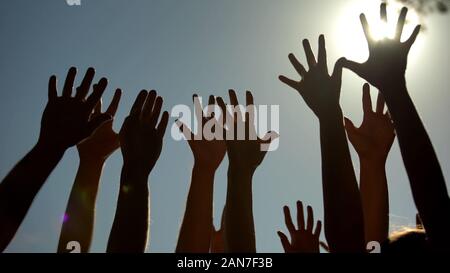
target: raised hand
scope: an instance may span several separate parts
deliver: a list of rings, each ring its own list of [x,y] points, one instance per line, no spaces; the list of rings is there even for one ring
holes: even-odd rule
[[[113,119],[104,123],[98,128],[94,132],[90,137],[84,140],[77,145],[78,151],[81,157],[91,158],[105,160],[116,150],[120,147],[119,136],[113,129]],[[117,89],[111,102],[108,108],[105,113],[113,118],[115,116],[120,100],[121,94],[121,90]],[[92,118],[96,118],[98,116],[102,114],[102,100],[97,104],[93,111]]]
[[[131,164],[144,174],[148,176],[159,157],[162,149],[163,138],[168,122],[169,116],[168,112],[164,112],[158,125],[157,125],[163,103],[163,99],[153,90],[149,92],[142,90],[136,99],[128,117],[126,118],[119,134],[122,153],[125,165]]]
[[[385,103],[381,93],[378,94],[376,109],[374,112],[372,108],[372,103],[370,95],[370,88],[369,84],[365,84],[363,88],[363,106],[364,116],[363,121],[360,127],[356,128],[352,121],[346,118],[345,119],[345,127],[350,141],[357,152],[361,160],[373,161],[382,163],[384,165],[395,138],[395,133],[393,124],[388,113],[384,113],[384,109]]]
[[[212,139],[205,138],[203,133],[205,125],[215,119],[212,109],[216,102],[214,96],[209,96],[208,109],[208,113],[204,114],[201,103],[197,95],[194,95],[193,98],[197,122],[197,136],[184,124],[180,120],[175,121],[186,138],[194,156],[195,164],[207,169],[216,170],[222,161],[227,151],[225,140],[216,138]],[[212,133],[215,130],[224,130],[217,121],[212,129]],[[198,136],[201,132],[202,137]]]
[[[309,72],[300,63],[293,54],[289,54],[289,59],[302,78],[300,81],[295,81],[282,76],[278,77],[282,82],[298,91],[308,105],[319,119],[320,127],[320,137],[322,160],[322,178],[324,197],[325,234],[332,252],[361,252],[365,250],[364,237],[364,221],[359,191],[352,163],[346,135],[343,123],[343,116],[339,101],[340,95],[343,58],[336,62],[332,76],[328,75],[325,39],[322,34],[319,38],[319,52],[317,62],[307,39],[303,43],[309,67]]]
[[[405,70],[406,72],[408,54],[420,31],[421,26],[416,26],[411,36],[404,42],[401,41],[402,34],[408,10],[405,6],[401,11],[398,21],[394,38],[387,38],[377,41],[371,36],[370,27],[364,14],[361,14],[360,19],[367,40],[369,51],[369,57],[367,61],[363,63],[358,63],[351,61],[344,61],[344,66],[352,71],[382,91],[382,92],[391,87],[398,85],[398,82],[404,82]],[[382,3],[380,10],[381,20],[387,23],[386,3]]]
[[[231,105],[234,109],[230,114],[222,98],[217,98],[218,104],[222,111],[222,120],[224,124],[228,157],[229,161],[228,174],[228,184],[225,211],[225,223],[224,232],[226,241],[224,242],[225,252],[234,253],[252,253],[256,252],[256,248],[252,202],[252,181],[253,175],[256,169],[262,162],[267,152],[266,145],[270,144],[271,140],[276,138],[278,134],[270,132],[261,140],[257,135],[254,126],[254,103],[252,93],[248,91],[246,92],[247,107],[244,116],[240,110],[237,97],[234,91],[229,90]]]
[[[94,227],[95,210],[95,206],[99,184],[105,162],[109,156],[119,147],[119,137],[112,129],[113,120],[104,123],[89,137],[78,144],[77,146],[80,158],[80,162],[79,166],[69,199],[65,214],[66,218],[62,226],[58,248],[58,252],[70,252],[67,248],[67,244],[72,241],[77,241],[80,245],[80,252],[84,253],[88,252],[91,244]],[[121,90],[117,89],[111,103],[105,113],[114,118],[121,96]],[[100,100],[93,111],[92,118],[101,115],[102,102]]]
[[[325,39],[322,34],[319,38],[319,49],[317,62],[308,40],[303,40],[303,44],[309,68],[308,72],[305,68],[297,59],[293,53],[289,54],[289,59],[292,64],[302,79],[300,81],[296,81],[283,76],[278,77],[281,81],[299,92],[307,104],[316,115],[320,119],[329,114],[337,111],[340,112],[339,100],[341,88],[342,66],[343,58],[337,61],[334,68],[333,74],[330,76],[328,72],[326,51],[325,44]]]
[[[163,143],[163,139],[168,122],[169,116],[167,111],[164,112],[158,125],[158,122],[163,103],[163,99],[157,95],[155,91],[148,92],[143,90],[138,95],[132,107],[129,115],[125,120],[119,135],[121,148],[124,164],[122,169],[119,195],[116,213],[107,248],[107,252],[143,252],[146,247],[149,230],[149,196],[148,177],[160,155]]]
[[[388,187],[385,166],[387,158],[395,137],[394,127],[388,113],[384,113],[385,102],[381,93],[379,93],[375,112],[373,111],[369,84],[365,84],[363,88],[363,105],[364,117],[361,127],[357,128],[354,125],[349,119],[345,118],[345,127],[350,141],[353,145],[359,156],[360,162],[360,191],[364,214],[364,222],[366,243],[374,241],[383,242],[388,238],[389,232],[389,208]]]
[[[26,214],[36,195],[50,174],[62,158],[67,149],[79,143],[88,137],[100,126],[112,117],[108,114],[92,115],[93,109],[98,103],[107,85],[107,81],[104,77],[94,86],[92,94],[87,97],[94,77],[95,72],[93,68],[88,69],[85,76],[74,97],[72,97],[73,87],[77,68],[71,67],[68,73],[61,96],[57,96],[57,81],[56,76],[52,76],[49,81],[48,94],[48,102],[42,117],[40,135],[37,143],[29,153],[13,168],[0,184],[0,252],[4,250],[11,240]]]
[[[279,231],[278,234],[285,252],[288,253],[320,253],[319,249],[320,243],[319,239],[322,227],[322,223],[319,219],[317,222],[315,230],[314,229],[314,219],[312,207],[308,206],[307,209],[308,216],[306,225],[305,226],[304,216],[303,205],[301,201],[297,201],[297,220],[298,230],[295,226],[292,220],[288,205],[284,207],[285,222],[289,232],[291,239],[290,243],[287,236],[283,232]]]
[[[73,66],[68,72],[61,96],[57,97],[57,80],[56,76],[51,76],[49,83],[48,96],[49,100],[43,115],[41,125],[41,130],[39,139],[39,143],[47,144],[58,149],[64,150],[77,144],[89,136],[103,123],[111,119],[110,114],[104,114],[92,115],[93,110],[99,101],[107,85],[107,78],[102,78],[93,88],[93,93],[87,98],[95,73],[94,68],[89,68],[81,84],[77,89],[75,96],[72,97],[74,81],[77,71]]]
[[[267,152],[263,147],[279,136],[274,132],[268,132],[261,140],[257,135],[253,122],[254,122],[254,101],[252,93],[249,91],[246,92],[246,105],[247,109],[243,115],[240,109],[236,94],[234,90],[229,90],[230,102],[234,110],[232,114],[227,110],[227,106],[221,97],[217,97],[217,102],[223,113],[223,117],[224,127],[227,126],[228,130],[232,130],[233,134],[226,133],[225,131],[227,151],[230,165],[239,169],[247,171],[254,172],[263,160]],[[237,128],[243,128],[244,132],[241,131]]]
[[[198,126],[196,135],[185,125],[181,121],[177,121],[176,123],[186,138],[193,153],[195,162],[193,167],[191,183],[185,212],[179,235],[176,251],[178,253],[206,253],[210,250],[213,225],[212,221],[214,181],[215,172],[224,158],[226,151],[226,144],[223,138],[216,138],[215,135],[205,135],[205,133],[215,133],[215,131],[222,133],[223,129],[214,116],[213,107],[215,103],[214,95],[209,97],[208,110],[206,114],[203,112],[203,108],[197,95],[193,96],[196,117]]]

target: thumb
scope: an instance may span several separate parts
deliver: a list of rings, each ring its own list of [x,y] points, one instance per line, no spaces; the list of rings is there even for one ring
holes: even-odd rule
[[[362,66],[362,65],[363,64],[352,61],[345,59],[347,58],[343,58],[338,61],[338,62],[341,61],[342,67],[345,68],[346,68],[353,72],[362,78],[364,78]]]
[[[344,123],[346,131],[350,134],[356,133],[357,129],[351,120],[346,117],[344,117]]]
[[[107,122],[112,120],[112,116],[108,114],[101,114],[93,118],[89,121],[87,131],[89,137],[98,127]]]

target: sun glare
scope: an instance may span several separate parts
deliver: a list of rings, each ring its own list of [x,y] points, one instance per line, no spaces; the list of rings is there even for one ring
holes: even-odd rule
[[[355,60],[363,61],[367,58],[368,54],[367,44],[363,32],[359,17],[361,13],[365,14],[370,27],[370,34],[374,40],[381,40],[387,38],[393,38],[395,34],[396,24],[403,4],[393,1],[389,1],[387,8],[388,23],[384,23],[380,18],[380,5],[381,1],[367,0],[358,0],[350,2],[348,6],[344,7],[340,21],[337,25],[337,34],[336,41],[338,41],[340,51],[344,53],[346,57]],[[403,32],[402,41],[406,40],[413,31],[416,25],[420,24],[420,18],[417,13],[413,9],[409,9],[405,26]]]

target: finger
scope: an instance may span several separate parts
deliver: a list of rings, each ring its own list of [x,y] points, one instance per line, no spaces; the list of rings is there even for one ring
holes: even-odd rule
[[[297,72],[301,77],[304,77],[306,74],[307,73],[305,68],[304,67],[298,60],[295,55],[291,53],[291,54],[288,55],[288,57],[291,63]]]
[[[281,75],[280,77],[279,75],[279,80],[285,84],[298,91],[299,87],[299,82],[293,80]]]
[[[254,105],[254,99],[252,94],[251,91],[246,91],[246,106],[249,106]]]
[[[226,125],[227,121],[231,122],[232,121],[232,117],[227,108],[225,103],[221,97],[218,97],[216,100],[218,105],[221,110],[222,113],[221,114],[222,127],[224,127]]]
[[[369,84],[365,83],[363,87],[363,109],[364,113],[370,113],[373,111],[372,102],[370,94],[370,88]]]
[[[381,92],[378,93],[376,108],[376,113],[383,115],[384,112],[385,102],[384,98]]]
[[[298,229],[300,230],[304,230],[305,228],[304,216],[303,205],[301,201],[297,201],[297,219]]]
[[[180,130],[180,131],[188,142],[189,142],[194,139],[194,134],[192,132],[184,123],[177,119],[175,122],[178,127]]]
[[[231,105],[235,108],[233,109],[234,117],[235,121],[242,121],[242,115],[241,111],[237,97],[236,93],[234,90],[230,89],[229,92],[230,101]]]
[[[381,20],[385,23],[387,23],[387,7],[386,3],[382,3],[380,7],[380,16]]]
[[[260,141],[261,144],[270,144],[271,142],[279,137],[279,135],[278,133],[273,131],[270,131],[266,133],[266,134]]]
[[[414,43],[415,42],[417,37],[420,32],[421,28],[421,25],[417,25],[410,37],[406,42],[406,46],[407,44],[408,48],[411,48]]]
[[[112,117],[110,115],[106,114],[100,114],[89,121],[88,126],[88,132],[87,137],[88,137],[99,127],[103,124],[109,121],[111,121]]]
[[[327,54],[326,50],[325,39],[324,35],[320,35],[319,38],[319,47],[318,60],[318,64],[323,70],[324,71],[328,72],[327,63]]]
[[[195,114],[196,119],[198,123],[198,127],[201,128],[202,128],[203,120],[203,110],[202,105],[200,101],[200,99],[197,94],[194,94],[193,97],[194,108]]]
[[[289,248],[290,244],[288,239],[286,235],[283,232],[279,231],[277,233],[280,239],[282,245],[285,252],[286,253],[288,253],[289,252]]]
[[[416,215],[416,228],[419,229],[423,229],[423,224],[420,216],[418,212]]]
[[[152,112],[151,115],[149,126],[154,129],[158,121],[162,107],[163,102],[163,98],[159,96],[158,96],[155,101],[154,107]]]
[[[362,67],[363,67],[361,63],[359,63],[345,59],[343,59],[342,64],[342,66],[350,70],[359,76],[363,78],[364,78]]]
[[[315,57],[311,48],[309,41],[306,39],[303,40],[303,45],[309,68],[310,69],[316,65],[316,62]]]
[[[89,112],[93,111],[92,110],[99,101],[101,98],[105,90],[108,83],[108,82],[106,78],[102,78],[96,85],[94,89],[92,94],[87,98],[86,102],[86,106]]]
[[[166,111],[164,111],[162,115],[161,120],[157,128],[157,132],[160,137],[164,136],[168,123],[169,119],[169,113]]]
[[[91,67],[88,69],[82,82],[78,88],[75,96],[78,99],[83,100],[89,92],[95,73],[95,69]]]
[[[311,206],[307,206],[307,223],[306,230],[312,231],[313,229],[314,222],[314,218],[313,211]]]
[[[114,117],[117,111],[120,101],[122,92],[121,89],[116,89],[115,93],[112,100],[105,113],[106,113]]]
[[[142,116],[145,121],[146,122],[150,122],[150,121],[154,107],[155,102],[157,95],[156,91],[155,90],[151,90],[148,94],[145,101],[144,106],[143,104]]]
[[[400,15],[398,19],[395,36],[395,40],[396,40],[400,41],[401,39],[402,34],[406,19],[407,14],[408,12],[408,8],[404,7],[403,7],[400,13]]]
[[[319,219],[319,221],[317,221],[316,228],[314,232],[314,236],[318,238],[320,235],[322,228],[322,223]]]
[[[325,242],[321,241],[320,240],[319,244],[325,251],[329,253],[330,252],[330,248],[329,247]]]
[[[102,108],[102,100],[101,98],[94,108],[93,113],[94,116],[96,116],[100,114],[101,114]]]
[[[142,90],[137,97],[130,111],[130,116],[138,116],[141,114],[142,110],[142,108],[146,100],[148,94],[146,90]]]
[[[340,90],[342,79],[342,72],[344,65],[347,60],[344,58],[340,58],[335,64],[332,76],[334,82],[339,86],[339,90]]]
[[[65,83],[63,88],[63,92],[62,96],[67,98],[70,97],[71,97],[72,91],[77,70],[75,67],[71,67],[68,72],[66,78]]]
[[[292,220],[289,207],[285,206],[284,205],[283,212],[284,210],[285,222],[286,226],[289,231],[291,235],[295,233],[295,227],[292,221]]]
[[[48,91],[48,97],[49,101],[53,100],[57,98],[57,79],[55,75],[53,75],[49,78]]]
[[[349,136],[350,141],[352,142],[353,139],[352,139],[355,134],[357,134],[357,129],[351,120],[344,116],[345,128]]]
[[[211,96],[210,94],[208,102],[207,117],[212,117],[213,113],[214,115],[215,98],[212,94]]]
[[[372,38],[370,34],[370,28],[366,18],[365,14],[361,14],[360,17],[361,24],[368,44],[371,44],[372,40]]]

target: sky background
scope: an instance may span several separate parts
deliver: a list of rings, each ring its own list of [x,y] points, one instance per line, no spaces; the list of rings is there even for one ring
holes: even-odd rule
[[[280,105],[280,141],[278,150],[268,154],[254,176],[253,191],[257,247],[258,252],[282,252],[276,230],[285,230],[282,205],[294,206],[297,199],[312,205],[317,219],[323,219],[320,153],[318,121],[297,93],[280,83],[277,78],[279,74],[296,77],[286,55],[292,51],[304,62],[301,39],[308,38],[316,52],[318,36],[323,33],[327,37],[328,61],[330,68],[341,55],[361,61],[368,55],[358,17],[360,12],[378,13],[379,0],[161,0],[157,1],[131,0],[81,0],[81,6],[68,6],[65,0],[11,0],[0,2],[0,177],[4,177],[14,165],[36,142],[39,131],[41,113],[46,105],[48,77],[57,74],[61,85],[70,66],[78,67],[80,80],[89,66],[96,67],[97,79],[103,76],[109,78],[109,86],[103,100],[108,105],[116,87],[121,87],[124,92],[114,126],[118,131],[138,92],[142,89],[156,89],[163,98],[166,111],[178,104],[190,105],[193,92],[203,96],[211,94],[227,97],[227,89],[232,88],[238,91],[242,102],[244,90],[253,90],[256,104]],[[432,139],[446,178],[450,176],[450,124],[448,120],[450,105],[450,86],[449,16],[435,15],[420,20],[427,26],[412,49],[407,75],[409,90]],[[151,237],[147,252],[174,252],[189,186],[193,158],[187,143],[173,141],[168,127],[161,156],[149,179],[151,194]],[[62,219],[78,165],[77,149],[72,148],[67,153],[37,196],[24,221],[6,252],[56,252]],[[122,158],[117,151],[106,163],[97,200],[95,229],[91,252],[104,252],[115,212]],[[390,197],[391,229],[414,224],[416,211],[397,143],[391,151],[387,164]],[[364,82],[347,70],[343,77],[341,102],[344,113],[358,125],[362,120],[361,89]],[[215,224],[219,224],[226,192],[226,170],[228,164],[226,158],[216,174],[214,204]],[[355,170],[359,174],[358,159],[352,148]],[[397,14],[390,17],[396,23]],[[372,97],[377,98],[373,88]]]

